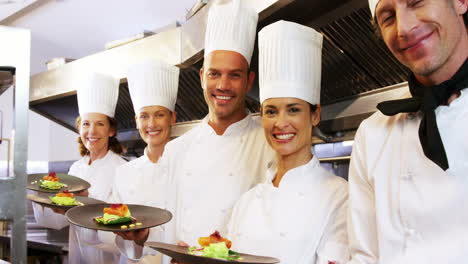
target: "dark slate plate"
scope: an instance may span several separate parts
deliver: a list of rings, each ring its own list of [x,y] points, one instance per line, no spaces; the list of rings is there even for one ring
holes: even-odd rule
[[[127,226],[131,223],[125,224],[105,225],[97,223],[92,219],[103,215],[103,209],[106,207],[110,207],[111,204],[90,204],[92,205],[77,206],[67,211],[66,216],[69,222],[76,225],[90,229],[115,232],[131,231],[158,226],[169,222],[172,218],[172,213],[163,209],[141,205],[127,205],[131,213],[132,217],[136,219],[135,223],[140,223],[143,225],[136,225],[132,227]],[[122,225],[125,225],[129,228],[123,229],[121,228]]]
[[[66,184],[68,186],[57,190],[46,189],[39,187],[39,181],[45,176],[49,174],[45,173],[40,173],[38,174],[32,174],[28,175],[28,182],[27,189],[33,190],[39,192],[52,193],[56,193],[60,192],[64,190],[68,190],[70,192],[79,192],[87,189],[91,187],[90,183],[78,177],[66,174],[60,173],[55,174],[59,178],[59,182]]]
[[[54,209],[60,209],[66,211],[76,206],[71,206],[59,205],[52,203],[52,201],[48,198],[51,196],[55,196],[55,194],[51,193],[38,193],[36,194],[29,194],[27,195],[27,199],[39,204],[44,205],[42,206]],[[76,200],[84,205],[89,204],[100,204],[104,203],[103,201],[87,197],[81,196],[75,196]]]
[[[197,256],[190,254],[188,248],[186,247],[163,243],[155,242],[146,242],[145,245],[154,249],[160,252],[165,255],[184,263],[195,264],[224,264],[228,263],[235,264],[272,264],[281,262],[278,259],[270,257],[258,256],[240,253],[241,259],[235,261]]]

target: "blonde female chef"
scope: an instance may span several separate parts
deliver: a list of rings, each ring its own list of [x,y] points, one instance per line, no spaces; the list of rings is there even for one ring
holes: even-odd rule
[[[262,124],[268,142],[276,153],[276,160],[268,169],[266,180],[243,195],[236,204],[229,225],[228,237],[233,241],[233,250],[259,255],[271,256],[280,259],[282,263],[307,264],[314,263],[345,263],[348,259],[346,226],[347,185],[345,180],[328,172],[321,167],[318,160],[311,150],[311,141],[312,129],[320,122],[320,98],[321,61],[322,35],[309,27],[285,21],[280,21],[263,28],[259,34],[259,69]]]
[[[130,95],[133,103],[136,123],[141,137],[147,145],[144,155],[117,168],[117,174],[114,182],[112,200],[116,202],[130,204],[139,204],[164,208],[167,188],[166,177],[157,172],[158,162],[164,151],[165,146],[170,140],[172,126],[176,121],[176,115],[175,108],[177,96],[179,76],[179,68],[158,60],[150,60],[131,66],[127,72],[127,77]],[[141,237],[146,238],[150,234],[161,240],[161,228],[155,228],[150,230],[146,229],[135,232],[121,232],[116,241],[118,246],[124,253],[121,257],[126,259],[127,251],[133,251],[133,240],[142,245],[137,238]],[[147,254],[142,258],[137,263],[158,263],[159,255],[155,256]]]

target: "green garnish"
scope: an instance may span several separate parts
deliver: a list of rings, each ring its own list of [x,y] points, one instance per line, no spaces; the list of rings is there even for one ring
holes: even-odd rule
[[[239,260],[241,259],[240,254],[236,252],[231,250],[227,247],[225,242],[221,242],[219,243],[213,243],[206,247],[201,250],[202,249],[198,249],[195,247],[190,247],[189,249],[189,253],[193,255],[200,255],[204,257],[216,258],[220,259],[231,260]]]
[[[63,187],[67,187],[67,185],[59,182],[55,181],[39,180],[39,187],[46,189],[57,190],[62,188]]]

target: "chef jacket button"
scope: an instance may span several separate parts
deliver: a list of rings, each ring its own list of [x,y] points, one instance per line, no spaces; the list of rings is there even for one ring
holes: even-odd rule
[[[222,214],[226,214],[227,210],[226,209],[222,209],[221,212]]]
[[[299,192],[298,194],[301,198],[302,196],[303,198],[304,194],[303,192]]]
[[[230,178],[231,177],[235,175],[231,172],[232,173],[229,173]]]
[[[405,232],[406,236],[414,236],[416,232],[416,230],[412,229],[406,229]]]
[[[280,232],[280,236],[282,237],[286,237],[286,233],[284,232]]]
[[[191,173],[190,172],[186,172],[186,176],[191,176]]]

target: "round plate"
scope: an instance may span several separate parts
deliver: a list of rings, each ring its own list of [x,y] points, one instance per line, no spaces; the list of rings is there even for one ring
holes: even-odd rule
[[[132,231],[161,225],[169,222],[172,218],[172,213],[166,210],[154,207],[139,205],[127,205],[133,218],[135,218],[137,223],[142,223],[142,225],[135,225],[135,227],[128,227],[128,224],[105,225],[96,223],[93,219],[95,217],[103,216],[103,209],[106,207],[110,207],[110,204],[92,204],[90,205],[78,206],[67,211],[66,216],[69,222],[76,225],[90,229],[115,232]],[[127,225],[128,228],[124,229],[121,228],[122,225]]]
[[[90,183],[78,177],[66,174],[61,173],[57,173],[56,175],[61,180],[58,180],[68,186],[57,190],[46,189],[39,187],[39,181],[45,176],[49,173],[41,173],[39,174],[32,174],[28,175],[28,182],[27,189],[28,189],[40,192],[51,193],[56,193],[60,192],[64,190],[68,190],[70,192],[79,192],[87,189],[91,187]]]
[[[179,261],[180,262],[194,264],[224,264],[229,263],[233,264],[237,263],[242,264],[272,264],[281,262],[278,259],[270,257],[258,256],[240,253],[242,259],[238,260],[228,260],[212,258],[197,256],[190,254],[188,248],[180,246],[169,244],[157,242],[146,242],[145,245],[154,249],[162,253]]]
[[[29,194],[27,195],[27,199],[39,204],[44,205],[42,206],[54,209],[61,209],[66,211],[76,206],[72,206],[58,205],[53,203],[49,198],[50,196],[54,196],[54,194],[46,193],[39,193],[35,194]],[[104,203],[103,201],[87,197],[81,196],[75,196],[75,198],[79,203],[80,201],[83,205],[90,204],[100,204]]]

